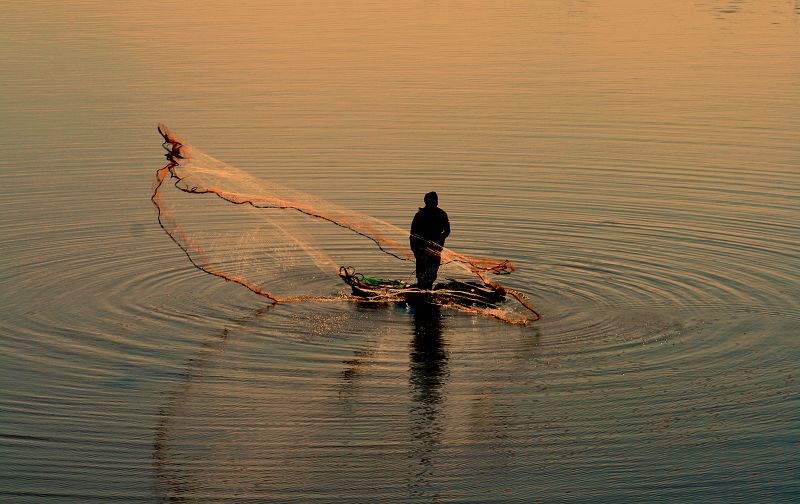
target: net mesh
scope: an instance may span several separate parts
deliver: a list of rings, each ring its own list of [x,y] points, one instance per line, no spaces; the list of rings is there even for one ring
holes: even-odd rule
[[[241,285],[275,303],[362,299],[351,295],[338,278],[341,265],[351,265],[375,278],[413,280],[415,260],[409,245],[408,231],[376,218],[344,208],[322,199],[251,175],[244,171],[214,158],[189,144],[163,125],[159,126],[168,163],[157,171],[151,199],[156,207],[160,226],[181,249],[195,267],[210,274]],[[465,306],[450,299],[443,302],[459,309],[491,315],[509,322],[525,324],[540,317],[522,293],[501,286],[494,276],[512,273],[513,267],[508,259],[470,257],[444,247],[441,253],[440,279],[470,280],[487,288],[504,292],[513,300],[511,305],[487,304],[483,306]],[[404,288],[386,288],[377,293],[373,300],[399,300],[410,291]]]

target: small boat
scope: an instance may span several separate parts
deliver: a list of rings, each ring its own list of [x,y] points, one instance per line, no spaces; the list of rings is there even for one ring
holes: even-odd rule
[[[499,304],[506,299],[506,291],[501,287],[496,288],[476,281],[462,281],[448,278],[445,282],[439,282],[430,290],[419,289],[415,285],[411,285],[399,280],[389,280],[372,277],[357,272],[351,267],[342,266],[339,271],[339,275],[345,283],[351,287],[353,295],[366,300],[381,301],[404,301],[410,304],[430,303],[441,304],[456,304],[464,306],[474,306],[485,307]]]

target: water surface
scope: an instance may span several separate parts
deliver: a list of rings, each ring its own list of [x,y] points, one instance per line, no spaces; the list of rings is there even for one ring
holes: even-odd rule
[[[792,1],[574,2],[244,2],[224,9],[212,3],[31,2],[8,5],[0,25],[0,167],[2,171],[0,367],[0,497],[12,502],[203,501],[661,501],[775,502],[796,499],[798,490],[800,231],[800,8]],[[153,174],[164,163],[154,125],[162,120],[213,156],[254,173],[406,227],[426,191],[437,190],[454,228],[448,245],[470,254],[509,256],[519,267],[508,285],[526,291],[546,318],[526,329],[450,310],[424,311],[334,303],[270,307],[248,291],[196,271],[158,226],[148,197]]]

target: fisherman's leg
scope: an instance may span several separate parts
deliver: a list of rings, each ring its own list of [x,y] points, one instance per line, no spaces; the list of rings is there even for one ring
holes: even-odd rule
[[[425,288],[424,286],[426,277],[426,273],[427,265],[425,260],[426,258],[426,254],[419,252],[415,251],[416,267],[417,288]]]
[[[433,283],[435,279],[435,274],[431,276],[431,271],[429,265],[423,261],[422,263],[418,262],[417,287],[421,289],[428,290],[432,288]]]
[[[430,284],[431,289],[437,278],[438,272],[441,262],[441,257],[439,253],[435,253],[431,255],[429,260],[427,273]]]
[[[440,258],[439,254],[434,253],[432,254],[425,254],[421,261],[417,259],[418,270],[421,275],[418,275],[418,287],[422,289],[431,290],[435,281],[440,263]]]

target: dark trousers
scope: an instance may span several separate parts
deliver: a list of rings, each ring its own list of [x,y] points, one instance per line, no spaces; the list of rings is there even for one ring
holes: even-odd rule
[[[416,269],[417,287],[421,289],[431,289],[436,278],[441,262],[441,256],[439,252],[428,249],[422,250],[414,251],[416,262]]]

